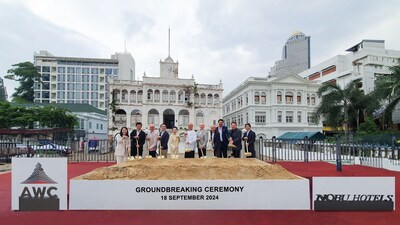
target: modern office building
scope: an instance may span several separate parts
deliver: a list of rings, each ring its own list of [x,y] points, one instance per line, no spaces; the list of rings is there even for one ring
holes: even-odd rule
[[[374,83],[377,75],[386,74],[390,74],[389,67],[398,64],[400,56],[400,50],[385,49],[385,40],[363,40],[345,51],[351,52],[345,55],[338,55],[326,60],[299,74],[302,77],[312,80],[316,80],[322,82],[322,83],[329,82],[335,83],[343,87],[350,82],[357,79],[361,79],[360,85],[366,94],[371,93],[374,89],[375,85]]]
[[[8,99],[7,90],[4,84],[4,80],[0,77],[0,101],[4,101]]]
[[[168,129],[176,126],[180,129],[186,129],[189,122],[193,123],[197,130],[200,123],[205,123],[207,128],[212,124],[216,124],[218,119],[222,117],[222,106],[221,101],[223,92],[222,83],[216,84],[200,84],[196,83],[194,78],[189,79],[179,78],[179,73],[178,69],[179,63],[174,61],[169,55],[164,61],[160,60],[160,77],[150,77],[144,74],[142,81],[126,80],[122,78],[114,79],[110,79],[110,89],[112,90],[110,99],[114,99],[110,106],[115,108],[109,112],[109,118],[109,134],[114,133],[123,126],[134,129],[136,122],[142,122],[145,129],[149,127],[149,124],[155,124],[157,128],[161,123],[165,123]]]
[[[282,50],[282,55],[281,60],[276,61],[274,66],[270,70],[269,75],[270,77],[277,76],[282,76],[294,74],[298,74],[301,72],[310,68],[311,63],[310,56],[310,36],[306,36],[303,32],[294,32],[287,40]]]
[[[256,132],[257,137],[268,138],[275,136],[277,137],[286,132],[302,132],[306,131],[314,132],[322,130],[322,124],[315,122],[313,114],[318,104],[316,92],[320,86],[317,82],[308,80],[296,75],[284,75],[267,78],[263,77],[250,77],[223,98],[223,117],[229,128],[231,122],[235,121],[239,127],[243,128],[246,123],[252,124],[252,130]]]
[[[104,110],[108,109],[108,103],[109,89],[108,84],[110,78],[116,79],[135,80],[135,62],[130,53],[125,52],[112,55],[110,59],[92,58],[62,57],[54,56],[45,50],[34,54],[34,63],[42,77],[41,82],[35,82],[34,87],[34,95],[36,103],[76,103],[89,104],[97,108]]]

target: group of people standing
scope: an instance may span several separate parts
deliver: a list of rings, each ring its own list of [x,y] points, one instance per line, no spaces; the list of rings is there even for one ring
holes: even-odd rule
[[[231,131],[225,126],[223,119],[218,119],[218,125],[211,125],[209,131],[205,130],[205,124],[201,123],[197,132],[193,130],[193,123],[188,123],[188,129],[185,133],[178,134],[178,128],[173,126],[171,134],[169,134],[165,124],[161,124],[159,132],[156,132],[154,124],[150,124],[148,133],[142,130],[142,122],[136,122],[136,129],[129,134],[127,127],[122,127],[120,131],[115,137],[117,144],[115,152],[117,163],[125,162],[129,156],[138,157],[143,157],[143,149],[147,141],[147,149],[151,157],[163,156],[164,158],[168,158],[168,149],[170,149],[171,157],[178,157],[179,153],[179,145],[181,138],[185,138],[185,158],[194,158],[197,151],[199,159],[207,155],[207,145],[211,145],[213,152],[213,156],[220,158],[228,158],[228,149],[232,150],[229,157],[241,158],[242,142],[244,142],[244,146],[246,153],[246,157],[251,158],[255,158],[255,152],[254,145],[256,134],[251,129],[251,125],[247,123],[243,132],[237,128],[236,122],[231,122]]]

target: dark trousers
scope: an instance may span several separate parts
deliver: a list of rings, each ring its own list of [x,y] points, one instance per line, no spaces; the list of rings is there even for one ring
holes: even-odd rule
[[[221,149],[216,149],[216,153],[215,157],[216,156],[219,158],[227,158],[227,146],[225,145],[223,145],[219,148]]]
[[[157,156],[157,152],[155,151],[149,151],[149,155],[150,155],[154,158],[158,157]]]
[[[232,151],[234,159],[235,158],[240,158],[241,156],[240,152],[241,154],[241,150],[239,149],[233,149]]]
[[[132,156],[136,157],[138,153],[137,150],[136,145],[133,145],[131,148],[131,156]],[[140,146],[139,144],[139,156],[141,156],[142,158],[143,154],[143,146]]]
[[[202,148],[198,148],[198,154],[200,159],[202,156],[206,156],[206,148],[200,149]],[[202,153],[203,151],[203,155]]]
[[[193,151],[189,151],[191,152],[185,152],[184,158],[194,158],[195,154],[195,152]]]

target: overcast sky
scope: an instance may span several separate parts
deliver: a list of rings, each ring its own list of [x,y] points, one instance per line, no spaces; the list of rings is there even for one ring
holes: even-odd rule
[[[282,48],[289,36],[295,31],[301,31],[311,37],[311,66],[339,54],[345,54],[345,50],[364,39],[382,39],[386,41],[386,48],[400,50],[400,1],[394,1],[306,0],[225,0],[181,0],[177,1],[167,0],[154,1],[82,0],[0,0],[0,74],[3,78],[12,64],[24,61],[33,61],[33,53],[44,49],[57,56],[107,58],[112,54],[124,51],[124,42],[136,61],[136,77],[142,77],[144,70],[148,76],[159,76],[159,60],[168,57],[168,28],[171,28],[171,57],[179,62],[179,78],[189,78],[193,75],[198,83],[217,84],[222,79],[225,95],[250,76],[266,76],[276,60],[280,59]],[[9,97],[17,84],[13,81],[5,80]]]

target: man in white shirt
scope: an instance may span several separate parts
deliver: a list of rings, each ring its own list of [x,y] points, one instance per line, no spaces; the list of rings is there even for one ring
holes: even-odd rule
[[[185,150],[185,158],[194,158],[195,152],[197,147],[196,146],[196,140],[197,138],[196,133],[193,129],[193,123],[189,123],[188,126],[188,130],[186,133],[186,145],[193,151],[187,152]]]

